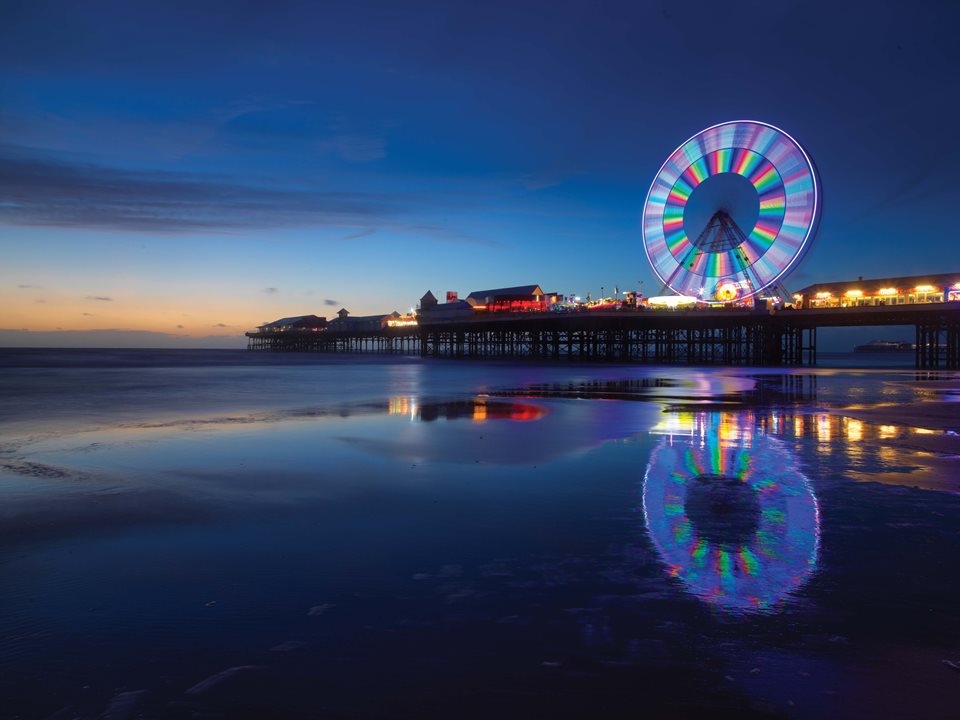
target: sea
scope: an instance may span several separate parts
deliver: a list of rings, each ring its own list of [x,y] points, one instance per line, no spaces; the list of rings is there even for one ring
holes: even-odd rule
[[[0,718],[956,718],[960,694],[960,373],[912,369],[912,355],[821,355],[817,368],[747,368],[438,360],[404,356],[257,353],[244,351],[4,349],[0,351]]]

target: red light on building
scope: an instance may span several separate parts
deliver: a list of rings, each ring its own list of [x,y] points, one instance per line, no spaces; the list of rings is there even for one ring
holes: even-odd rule
[[[492,312],[519,312],[542,311],[548,310],[548,303],[544,300],[505,300],[495,300],[488,304],[488,309]]]

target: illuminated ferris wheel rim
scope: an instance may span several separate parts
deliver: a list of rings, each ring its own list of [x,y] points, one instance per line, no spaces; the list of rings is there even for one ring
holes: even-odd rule
[[[645,255],[657,278],[668,288],[682,295],[684,291],[676,287],[669,273],[665,278],[658,266],[659,262],[651,255],[651,242],[648,236],[647,220],[652,196],[663,178],[665,169],[680,156],[683,150],[699,139],[727,126],[756,126],[767,129],[783,137],[799,152],[810,178],[812,197],[808,220],[805,224],[802,240],[782,267],[778,267],[774,275],[746,293],[743,297],[751,297],[781,280],[803,256],[819,226],[821,205],[821,184],[818,170],[810,155],[794,137],[782,129],[770,123],[758,120],[742,119],[717,123],[697,132],[688,138],[669,154],[656,173],[646,194],[643,208],[641,228]],[[715,148],[709,152],[705,151],[684,170],[679,175],[699,160],[722,149],[739,149],[757,152],[748,146],[731,144],[721,148]],[[716,287],[729,284],[731,278],[720,276]],[[665,233],[661,224],[660,233],[665,243]],[[762,153],[757,153],[765,161],[770,162]],[[675,271],[683,266],[679,264]],[[776,165],[770,164],[777,171]],[[742,272],[747,275],[745,267]]]

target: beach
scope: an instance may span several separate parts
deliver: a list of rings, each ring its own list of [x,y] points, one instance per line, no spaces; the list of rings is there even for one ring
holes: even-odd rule
[[[262,354],[239,351],[108,351],[2,350],[0,354],[0,649],[0,717],[532,717],[948,717],[955,708],[960,673],[944,662],[960,660],[960,577],[960,379],[956,373],[883,366],[779,369],[434,361],[405,357]]]

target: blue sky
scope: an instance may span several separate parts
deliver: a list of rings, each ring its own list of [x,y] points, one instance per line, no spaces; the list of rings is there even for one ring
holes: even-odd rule
[[[71,2],[7,0],[0,29],[0,298],[4,310],[0,343],[21,345],[27,335],[70,330],[63,342],[220,345],[266,319],[302,313],[332,314],[342,305],[359,314],[407,309],[428,289],[439,292],[538,282],[547,290],[583,294],[614,286],[658,291],[641,246],[639,219],[648,185],[668,153],[693,133],[716,122],[753,117],[783,127],[807,147],[821,170],[825,202],[820,235],[787,284],[793,289],[817,281],[958,269],[953,213],[960,153],[951,133],[958,114],[960,51],[953,35],[959,14],[944,3],[897,3],[531,2]]]

